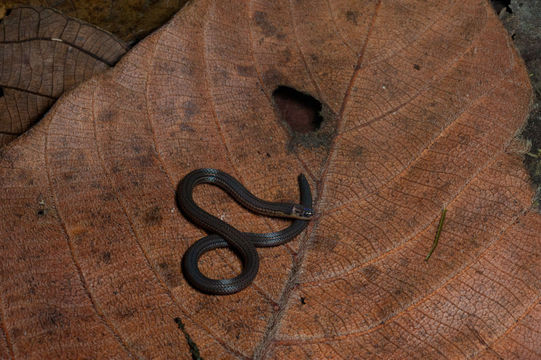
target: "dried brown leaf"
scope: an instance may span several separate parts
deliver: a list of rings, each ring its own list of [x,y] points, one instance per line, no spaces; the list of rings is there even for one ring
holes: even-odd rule
[[[23,7],[12,10],[0,23],[0,146],[11,141],[39,120],[60,95],[82,81],[112,66],[127,50],[126,45],[109,33],[76,19],[67,17],[52,9]]]
[[[532,192],[513,138],[527,116],[531,92],[524,67],[493,11],[485,1],[348,1],[303,0],[260,2],[200,0],[187,5],[171,22],[142,42],[112,70],[83,84],[63,99],[47,117],[16,143],[7,146],[0,158],[0,240],[1,357],[131,357],[191,358],[189,346],[178,324],[182,325],[205,359],[250,358],[260,359],[469,358],[538,358],[541,353],[541,216],[531,211]],[[296,174],[307,173],[316,197],[317,217],[300,237],[286,246],[260,250],[261,268],[254,284],[236,295],[219,297],[200,294],[185,283],[179,265],[184,250],[204,234],[179,214],[173,198],[177,183],[191,169],[214,166],[232,173],[257,195],[268,200],[297,199]],[[274,107],[272,93],[280,84],[295,88],[322,101],[325,120],[313,135],[319,141],[297,140]],[[251,215],[213,188],[201,187],[195,195],[200,205],[242,230],[265,232],[278,229],[285,224]],[[202,270],[212,276],[231,276],[240,265],[234,256],[224,250],[201,259]],[[442,209],[448,209],[438,245],[428,262],[424,260],[432,245]]]

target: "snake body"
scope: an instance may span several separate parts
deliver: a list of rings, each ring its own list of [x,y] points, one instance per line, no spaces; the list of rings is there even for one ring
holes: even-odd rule
[[[194,243],[184,254],[182,262],[182,270],[187,281],[195,288],[205,293],[219,295],[233,294],[247,287],[254,280],[259,268],[259,258],[255,247],[271,247],[286,243],[305,229],[312,214],[312,198],[309,185],[303,174],[299,175],[299,184],[301,192],[301,204],[270,202],[262,200],[255,196],[233,177],[219,170],[208,168],[203,168],[191,172],[182,179],[178,186],[177,193],[177,202],[183,214],[194,223],[204,229],[210,234]],[[245,208],[259,214],[269,216],[291,218],[295,219],[290,226],[280,231],[267,233],[258,233],[242,232],[202,209],[194,202],[192,194],[195,187],[203,183],[213,184],[223,189]],[[242,262],[242,272],[232,279],[211,279],[202,274],[198,267],[198,260],[205,253],[214,249],[230,247],[239,257]]]

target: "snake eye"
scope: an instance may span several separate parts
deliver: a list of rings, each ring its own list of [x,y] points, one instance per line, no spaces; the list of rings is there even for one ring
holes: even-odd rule
[[[314,215],[314,213],[312,209],[308,208],[304,208],[303,211],[303,217],[310,218]]]
[[[313,210],[311,208],[305,207],[301,205],[294,205],[291,212],[291,217],[306,220],[310,219],[314,214]]]

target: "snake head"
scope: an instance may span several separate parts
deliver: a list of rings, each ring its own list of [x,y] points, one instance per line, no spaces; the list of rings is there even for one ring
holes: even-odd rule
[[[294,204],[292,208],[290,216],[292,218],[304,220],[308,220],[314,215],[314,211],[310,208],[297,204]]]

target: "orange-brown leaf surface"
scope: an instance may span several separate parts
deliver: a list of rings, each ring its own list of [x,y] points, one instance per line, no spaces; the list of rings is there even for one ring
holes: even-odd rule
[[[127,51],[127,46],[112,35],[89,24],[63,15],[52,9],[23,7],[12,10],[8,16],[0,20],[0,146],[9,142],[25,131],[41,117],[61,94],[77,84],[110,67]]]
[[[172,21],[140,43],[111,70],[88,81],[63,98],[37,126],[3,149],[0,160],[0,255],[0,358],[139,358],[191,358],[195,343],[203,359],[401,359],[406,358],[433,359],[533,359],[541,357],[541,217],[531,210],[532,193],[513,137],[527,116],[531,92],[524,66],[489,4],[482,0],[330,1],[326,0],[230,1],[196,0],[179,12]],[[261,266],[254,284],[232,296],[205,296],[187,285],[179,269],[184,250],[205,233],[179,214],[174,199],[177,182],[188,172],[199,167],[216,167],[231,173],[257,195],[268,200],[298,200],[297,174],[306,173],[314,191],[317,215],[305,232],[288,245],[259,250]],[[271,94],[281,84],[311,95],[323,103],[321,129],[297,136],[281,118]],[[269,232],[287,224],[248,213],[215,188],[202,185],[195,193],[197,203],[243,231]],[[203,256],[200,265],[209,276],[230,277],[240,268],[236,257],[226,250]],[[424,260],[434,240],[442,208],[448,209],[438,245],[428,262]]]

